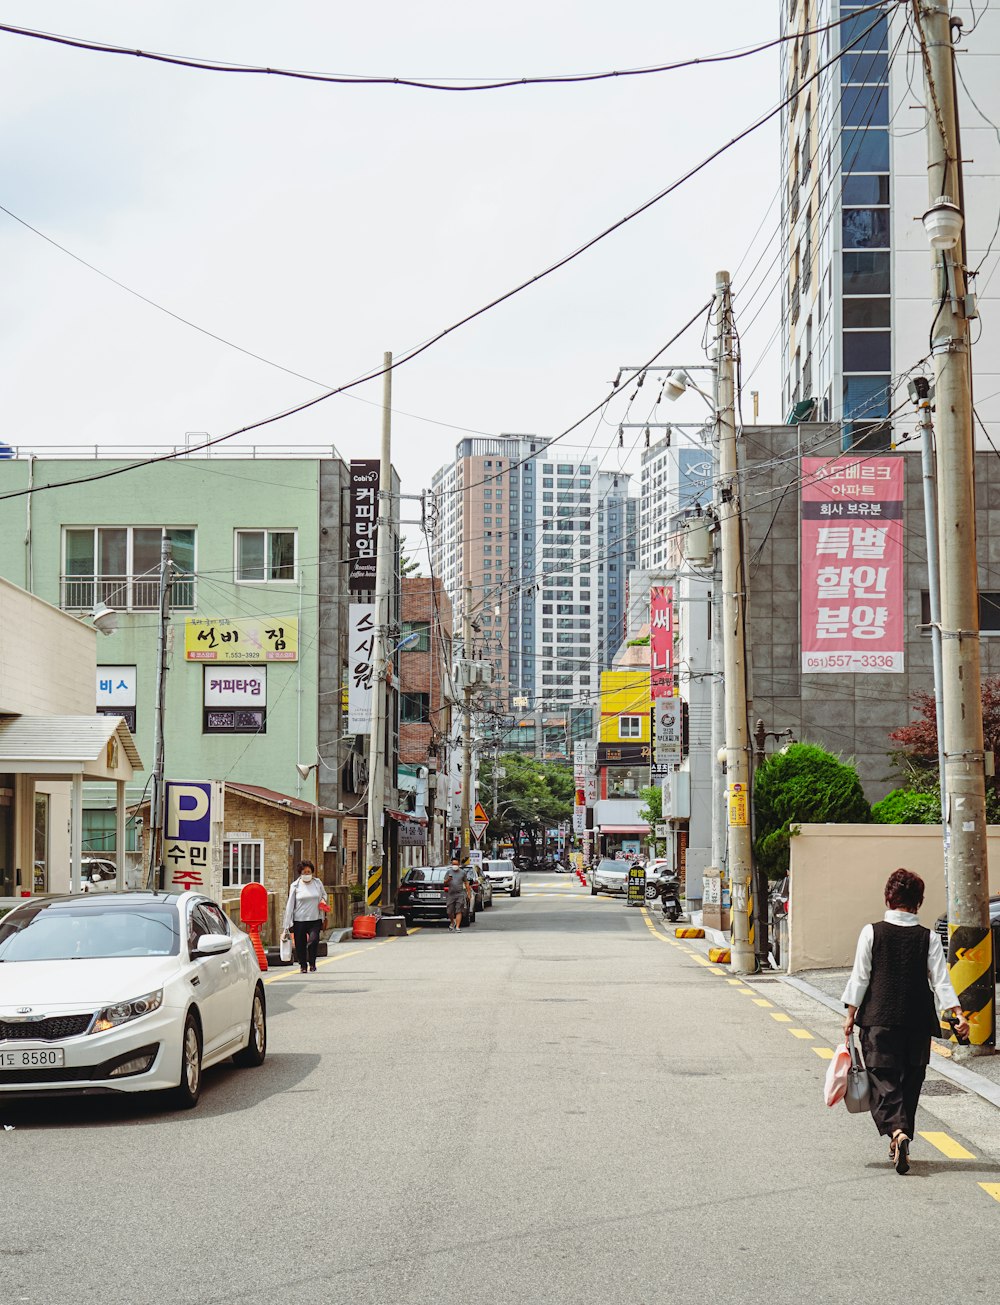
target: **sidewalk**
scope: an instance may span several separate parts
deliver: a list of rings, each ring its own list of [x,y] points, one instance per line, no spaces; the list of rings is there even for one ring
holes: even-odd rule
[[[936,1073],[1000,1109],[1000,1054],[981,1057],[959,1063],[953,1059],[951,1045],[934,1039],[930,1068]],[[790,976],[779,970],[748,978],[751,984],[755,978],[777,979],[842,1018],[844,1013],[841,997],[850,972],[849,968],[806,971]],[[702,948],[707,955],[708,946],[729,946],[729,935],[721,931],[706,927],[704,944],[692,940],[692,948]],[[691,914],[691,924],[703,928],[701,911]],[[671,927],[664,922],[664,928]]]

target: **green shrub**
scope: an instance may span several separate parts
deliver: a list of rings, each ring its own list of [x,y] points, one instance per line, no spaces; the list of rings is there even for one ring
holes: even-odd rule
[[[756,826],[755,856],[769,878],[778,879],[788,873],[790,855],[788,843],[796,825],[803,823],[867,823],[873,818],[859,778],[853,766],[816,745],[798,743],[772,755],[757,771],[754,787],[754,806]]]
[[[872,806],[872,818],[874,822],[886,824],[939,824],[941,819],[940,800],[936,792],[917,792],[903,787],[890,792],[882,799]]]

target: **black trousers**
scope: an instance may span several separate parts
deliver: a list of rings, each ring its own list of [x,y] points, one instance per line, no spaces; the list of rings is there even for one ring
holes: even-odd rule
[[[292,928],[294,943],[295,957],[303,971],[308,967],[315,967],[321,927],[320,918],[313,921],[293,921]]]
[[[861,1045],[872,1088],[871,1114],[880,1134],[891,1137],[895,1131],[901,1130],[912,1139],[914,1135],[916,1110],[924,1081],[930,1052],[930,1036],[918,1030],[895,1028],[861,1028],[860,1033]]]

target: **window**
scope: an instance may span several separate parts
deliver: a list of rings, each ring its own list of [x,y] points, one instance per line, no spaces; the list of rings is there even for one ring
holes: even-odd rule
[[[401,626],[401,640],[405,640],[410,634],[417,636],[412,643],[408,643],[404,651],[426,652],[430,651],[430,621],[402,621]]]
[[[240,583],[294,582],[296,578],[296,531],[258,530],[236,530],[236,581]]]
[[[890,327],[890,299],[886,298],[845,298],[843,302],[843,326],[849,329],[859,329],[877,327]]]
[[[887,371],[891,364],[890,332],[886,331],[853,331],[843,333],[843,367],[845,371],[858,372],[880,372]]]
[[[841,99],[841,116],[843,125],[851,127],[868,126],[883,127],[888,125],[888,86],[869,86],[855,85],[843,88]]]
[[[102,809],[98,808],[90,809],[85,808],[82,813],[82,850],[88,853],[116,853],[116,811],[112,808]],[[137,833],[134,820],[126,823],[126,850],[132,852],[137,851]]]
[[[64,555],[61,606],[67,609],[89,609],[101,603],[118,610],[156,610],[159,605],[159,578],[163,535],[170,539],[172,560],[175,568],[171,592],[171,605],[176,608],[194,608],[195,532],[193,528],[156,527],[66,527],[63,540]]]
[[[979,626],[982,634],[1000,634],[1000,591],[979,591]],[[921,591],[921,623],[925,628],[920,633],[930,634],[930,603],[928,591]]]
[[[400,695],[400,719],[402,723],[430,723],[430,695],[426,693],[409,693],[405,692]]]
[[[237,887],[253,882],[263,882],[263,841],[253,840],[239,840],[224,843],[223,872],[223,887]]]
[[[641,736],[641,717],[637,716],[619,716],[619,739],[639,739]]]
[[[873,128],[868,130],[860,129],[845,129],[843,133],[842,162],[843,172],[889,172],[889,136],[887,130]]]
[[[889,230],[889,209],[859,208],[844,210],[842,219],[843,249],[862,248],[888,248],[890,243]]]
[[[843,255],[843,291],[845,295],[885,295],[890,293],[890,254],[886,252],[879,253],[855,251],[851,252],[845,251]]]

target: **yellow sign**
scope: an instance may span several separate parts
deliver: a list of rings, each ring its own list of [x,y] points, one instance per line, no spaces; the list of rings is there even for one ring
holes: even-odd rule
[[[185,623],[185,661],[236,663],[257,663],[298,660],[298,622],[296,618],[188,618]]]
[[[729,807],[728,822],[729,826],[742,828],[748,826],[749,811],[747,786],[740,783],[734,783],[729,786]]]

